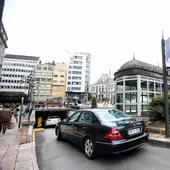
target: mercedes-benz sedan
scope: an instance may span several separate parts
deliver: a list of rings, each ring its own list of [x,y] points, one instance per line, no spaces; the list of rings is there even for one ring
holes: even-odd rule
[[[144,121],[138,121],[127,114],[119,110],[111,109],[87,109],[83,110],[80,110],[76,112],[68,118],[60,122],[56,125],[55,132],[58,140],[64,139],[82,147],[87,158],[92,159],[98,154],[114,154],[128,151],[139,147],[143,145],[148,139],[149,134],[146,126],[145,125]]]

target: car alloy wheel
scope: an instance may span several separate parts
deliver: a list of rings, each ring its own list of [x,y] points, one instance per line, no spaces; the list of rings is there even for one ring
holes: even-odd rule
[[[87,158],[92,159],[95,157],[95,147],[92,140],[90,138],[86,138],[84,144],[84,148],[85,154]]]

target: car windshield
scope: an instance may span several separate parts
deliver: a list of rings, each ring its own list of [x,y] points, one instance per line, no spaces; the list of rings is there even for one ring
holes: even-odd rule
[[[102,121],[115,121],[127,119],[131,118],[132,117],[127,114],[119,110],[100,110],[102,111],[97,111],[97,114]]]

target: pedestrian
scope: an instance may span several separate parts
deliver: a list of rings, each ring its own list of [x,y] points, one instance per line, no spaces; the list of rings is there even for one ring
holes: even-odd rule
[[[16,122],[18,122],[18,117],[20,109],[18,107],[14,110],[13,115],[15,118]]]
[[[0,133],[3,132],[1,133],[5,134],[6,130],[8,127],[11,120],[11,112],[9,108],[9,105],[6,104],[6,106],[5,104],[2,110],[0,110]]]

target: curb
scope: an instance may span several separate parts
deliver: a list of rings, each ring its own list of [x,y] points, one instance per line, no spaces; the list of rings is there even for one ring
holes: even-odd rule
[[[148,139],[147,143],[151,144],[151,145],[160,147],[164,148],[168,148],[169,150],[170,146],[170,140],[168,141],[164,141],[153,139]]]

